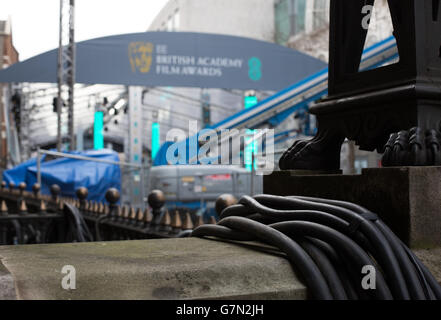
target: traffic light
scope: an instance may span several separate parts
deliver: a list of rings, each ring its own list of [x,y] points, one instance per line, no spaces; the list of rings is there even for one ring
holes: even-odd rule
[[[57,113],[57,108],[58,98],[56,97],[53,98],[53,104],[52,102],[53,108],[53,112],[56,113]],[[62,102],[61,107],[65,107],[66,105],[62,99]]]
[[[53,98],[53,104],[52,102],[53,108],[53,112],[56,113],[57,113],[57,106],[58,98],[56,97]]]

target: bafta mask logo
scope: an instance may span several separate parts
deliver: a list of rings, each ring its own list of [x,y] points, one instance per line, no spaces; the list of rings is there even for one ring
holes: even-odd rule
[[[133,73],[138,71],[142,73],[148,73],[150,69],[152,62],[152,56],[154,45],[149,42],[131,42],[128,49],[129,53],[129,58],[132,70]]]

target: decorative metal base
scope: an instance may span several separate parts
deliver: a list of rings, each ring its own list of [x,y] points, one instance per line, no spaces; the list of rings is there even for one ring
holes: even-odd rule
[[[341,146],[344,140],[344,136],[334,133],[329,130],[319,130],[318,134],[311,140],[300,140],[295,142],[282,156],[279,161],[279,166],[281,170],[312,170],[337,171],[340,167],[340,152]]]
[[[332,0],[330,13],[330,39],[328,88],[329,98],[310,109],[317,117],[319,133],[310,141],[301,141],[294,144],[281,158],[280,165],[281,170],[298,169],[323,170],[335,170],[339,168],[339,162],[341,145],[345,138],[355,141],[361,150],[382,152],[390,134],[418,126],[422,130],[438,128],[441,117],[441,64],[440,41],[441,19],[440,0],[388,0],[399,57],[398,62],[371,70],[359,71],[368,29],[361,24],[365,17],[363,9],[368,5],[373,5],[375,0]],[[414,155],[413,163],[424,163],[428,161],[426,156]],[[400,146],[401,141],[394,150],[407,149],[405,145]],[[417,142],[410,144],[414,148],[420,148]],[[401,135],[400,139],[409,140]],[[424,143],[420,142],[422,150]]]
[[[296,141],[281,157],[279,164],[281,170],[338,170],[340,166],[340,156],[341,146],[345,138],[355,141],[361,150],[372,151],[376,150],[380,153],[385,152],[385,145],[392,133],[418,126],[423,131],[441,127],[441,92],[429,84],[417,83],[419,84],[407,84],[396,87],[349,97],[329,98],[311,108],[310,112],[317,116],[318,128],[318,134],[310,141]],[[417,163],[422,163],[420,158]]]
[[[432,129],[424,131],[421,128],[415,127],[407,131],[402,131],[392,134],[386,144],[384,153],[382,159],[382,164],[384,167],[403,166],[441,166],[441,152],[440,147],[441,135],[440,131]]]

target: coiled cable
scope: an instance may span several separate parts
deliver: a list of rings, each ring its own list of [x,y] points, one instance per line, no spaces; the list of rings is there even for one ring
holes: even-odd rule
[[[365,208],[349,202],[300,196],[284,197],[268,195],[258,195],[253,197],[243,196],[238,204],[227,207],[220,214],[221,219],[217,225],[202,225],[194,230],[190,236],[203,237],[209,236],[238,241],[260,241],[273,246],[284,252],[294,268],[305,282],[313,299],[335,299],[342,300],[351,299],[410,300],[441,299],[441,287],[429,271],[413,253],[376,215]],[[363,272],[365,266],[372,266],[375,271],[375,283],[373,287],[363,287],[363,280],[365,276]]]

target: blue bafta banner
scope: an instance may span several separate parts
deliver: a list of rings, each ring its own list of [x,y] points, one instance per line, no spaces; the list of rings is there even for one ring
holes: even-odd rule
[[[133,86],[168,86],[235,89],[280,90],[306,77],[319,71],[327,66],[324,62],[289,48],[263,41],[240,37],[213,34],[180,32],[147,32],[98,38],[77,43],[77,55],[76,78],[78,83],[95,84],[113,84]],[[0,72],[0,82],[56,82],[57,50],[52,50],[14,65]]]

